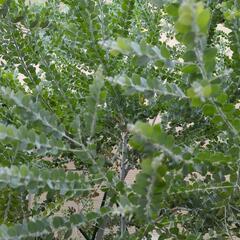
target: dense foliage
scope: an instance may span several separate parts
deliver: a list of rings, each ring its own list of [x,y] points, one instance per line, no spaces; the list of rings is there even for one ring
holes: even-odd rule
[[[240,55],[240,0],[184,0],[180,1],[174,0],[50,0],[46,1],[0,0],[0,190],[0,239],[139,239],[151,239],[153,234],[159,239],[240,239],[240,105],[239,101],[240,77],[239,65]],[[127,184],[125,178],[130,170],[138,170],[134,184]],[[70,201],[79,206],[79,210],[69,207],[62,208]],[[100,207],[94,207],[97,195]]]

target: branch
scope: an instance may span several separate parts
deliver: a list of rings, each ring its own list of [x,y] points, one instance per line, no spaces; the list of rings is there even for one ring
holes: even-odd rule
[[[91,238],[87,235],[85,231],[84,231],[79,227],[78,229],[85,238],[87,240],[91,240]]]
[[[98,240],[102,239],[103,234],[104,232],[104,228],[100,228],[99,224],[97,225],[96,225],[91,239],[94,240]],[[107,192],[105,192],[101,203],[101,206],[102,208],[105,204],[107,196]],[[103,225],[107,224],[106,223],[106,219],[104,219],[104,221]]]
[[[122,154],[121,163],[120,176],[120,180],[123,181],[124,181],[126,174],[126,167],[125,167],[127,155],[127,135],[128,134],[124,133],[122,135]],[[125,217],[121,215],[120,218],[120,234],[122,238],[126,230],[126,221]]]

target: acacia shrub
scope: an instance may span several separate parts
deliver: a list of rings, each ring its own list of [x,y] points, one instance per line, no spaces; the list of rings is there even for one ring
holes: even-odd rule
[[[80,236],[87,239],[151,239],[153,232],[161,239],[231,239],[239,237],[239,207],[240,161],[239,136],[240,128],[239,105],[239,1],[214,1],[174,0],[156,1],[128,0],[107,2],[100,0],[52,0],[32,3],[24,0],[0,0],[0,68],[0,99],[1,103],[0,124],[0,189],[0,239],[69,239]],[[123,180],[131,169],[139,169],[134,183],[130,186]],[[83,207],[78,211],[72,209],[62,212],[62,206],[70,200]],[[99,209],[93,209],[93,198],[103,193]],[[74,169],[65,168],[69,162],[74,164]],[[44,192],[46,196],[44,202],[38,201]],[[77,228],[78,234],[72,235]]]

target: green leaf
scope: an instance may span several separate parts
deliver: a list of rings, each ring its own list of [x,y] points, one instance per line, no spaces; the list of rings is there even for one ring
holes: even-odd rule
[[[174,17],[178,17],[178,11],[179,5],[177,4],[168,4],[165,8],[165,10],[169,15]]]
[[[216,110],[214,106],[210,104],[205,104],[203,107],[203,113],[207,116],[214,116],[212,115],[216,114]]]
[[[140,136],[137,138],[132,139],[132,144],[136,146],[136,145],[140,144],[145,144],[148,142],[153,143],[152,150],[153,151],[157,150],[155,148],[159,149],[160,150],[165,154],[171,158],[176,161],[182,160],[182,156],[178,154],[175,154],[173,150],[174,144],[174,140],[172,136],[168,135],[167,135],[163,132],[162,131],[159,125],[153,126],[147,123],[145,123],[138,121],[135,125],[131,126],[130,125],[130,129],[135,135]],[[144,141],[142,142],[141,143],[141,139],[138,138],[142,137]]]
[[[117,46],[123,51],[127,51],[127,52],[131,50],[130,46],[128,45],[130,45],[128,40],[123,38],[118,38],[117,41]]]
[[[167,59],[170,59],[171,55],[168,49],[165,45],[162,45],[160,49],[161,51],[162,56]]]
[[[141,166],[143,170],[143,172],[147,174],[151,174],[152,170],[152,166],[151,163],[152,165],[152,160],[150,159],[144,159],[141,164]]]
[[[209,72],[210,72],[214,71],[216,62],[215,63],[216,58],[217,50],[216,48],[207,48],[204,50],[203,61],[204,61],[205,69]]]
[[[199,70],[196,64],[191,64],[186,66],[185,65],[182,69],[182,72],[185,73],[194,73],[199,72]]]
[[[208,29],[208,26],[211,16],[209,9],[205,9],[201,11],[197,16],[196,21],[199,28],[201,32],[206,33]]]
[[[59,217],[57,216],[53,218],[52,223],[54,228],[57,229],[63,226],[64,226],[64,219],[63,221],[62,217]]]
[[[28,225],[28,231],[31,233],[37,233],[39,231],[38,226],[39,225],[34,222],[29,222]]]
[[[22,165],[20,169],[20,173],[22,177],[26,177],[28,174],[28,170],[27,166],[23,165]]]
[[[177,32],[182,33],[186,33],[191,30],[191,28],[193,21],[193,16],[192,7],[191,5],[184,2],[183,2],[181,6],[179,7],[178,16],[179,16],[177,21],[175,25]]]
[[[70,216],[70,222],[75,225],[82,223],[84,219],[83,220],[83,216],[79,214],[74,214]]]
[[[226,93],[222,93],[220,94],[216,97],[216,99],[217,101],[222,104],[226,103],[228,99],[228,97]]]

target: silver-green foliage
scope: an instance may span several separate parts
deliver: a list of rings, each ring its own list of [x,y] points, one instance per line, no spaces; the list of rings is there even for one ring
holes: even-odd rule
[[[101,0],[95,1],[54,0],[43,3],[30,4],[26,1],[16,1],[0,0],[0,102],[1,106],[0,121],[0,190],[0,239],[71,239],[74,228],[86,239],[150,239],[153,229],[159,235],[159,239],[203,239],[208,236],[217,239],[231,239],[239,237],[240,148],[239,71],[240,34],[239,29],[239,1],[170,1],[114,0],[111,4]],[[223,24],[232,31],[225,37],[233,54],[231,58],[221,55],[217,46],[217,40],[220,34],[216,25]],[[123,181],[129,170],[137,170],[138,174],[132,186]],[[67,209],[64,213],[60,208],[69,200],[75,201],[80,210]],[[97,195],[103,195],[98,210],[89,206]],[[43,203],[38,203],[44,193],[48,195]],[[158,38],[163,35],[169,40],[165,42]],[[169,46],[173,38],[176,45]],[[222,56],[221,64],[216,60]],[[68,163],[75,168],[70,169]],[[34,196],[30,203],[30,196]],[[128,230],[134,228],[134,232]]]

